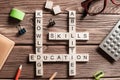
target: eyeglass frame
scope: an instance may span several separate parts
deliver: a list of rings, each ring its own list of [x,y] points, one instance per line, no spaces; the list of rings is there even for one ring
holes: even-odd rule
[[[91,13],[87,10],[89,10],[89,6],[92,5],[90,4],[96,0],[86,0],[82,2],[81,1],[81,6],[84,8],[87,13],[87,14],[92,15],[96,15],[102,13],[105,9],[107,5],[107,0],[104,0],[104,2],[103,9],[100,9],[102,10],[96,13]],[[111,0],[112,3],[118,6],[120,5],[120,4],[115,3],[115,0]]]

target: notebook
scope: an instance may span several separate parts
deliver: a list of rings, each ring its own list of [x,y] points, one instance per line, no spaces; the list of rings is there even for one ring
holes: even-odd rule
[[[6,37],[0,34],[0,71],[5,62],[10,53],[14,46],[15,42],[14,42]]]

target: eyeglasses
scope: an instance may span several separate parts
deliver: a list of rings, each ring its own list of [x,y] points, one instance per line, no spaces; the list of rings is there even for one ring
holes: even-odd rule
[[[87,14],[89,14],[89,15],[96,15],[102,13],[105,9],[107,5],[107,2],[108,0],[86,0],[81,3],[81,5],[85,10]],[[118,6],[120,5],[120,0],[110,0],[112,3]],[[102,7],[101,4],[97,4],[102,2]],[[119,4],[118,4],[119,3]],[[94,9],[95,9],[95,10]],[[95,11],[95,12],[94,12]]]

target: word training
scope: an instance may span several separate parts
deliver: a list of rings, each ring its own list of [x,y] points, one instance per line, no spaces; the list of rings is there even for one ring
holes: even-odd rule
[[[87,32],[82,32],[76,33],[75,29],[76,23],[76,12],[74,11],[69,11],[69,32],[64,33],[60,32],[59,33],[55,32],[50,32],[48,36],[49,36],[49,40],[69,40],[69,54],[48,54],[44,53],[43,55],[43,49],[42,51],[43,47],[42,45],[43,41],[42,43],[43,36],[42,23],[43,23],[42,18],[42,10],[37,10],[36,13],[35,20],[36,18],[35,22],[36,20],[35,25],[36,23],[35,28],[35,40],[36,54],[29,54],[29,61],[32,62],[36,62],[36,75],[38,76],[42,76],[43,74],[43,62],[69,62],[69,75],[72,76],[76,75],[76,62],[85,62],[89,61],[89,54],[83,53],[85,54],[76,54],[76,40],[89,40],[89,33]]]

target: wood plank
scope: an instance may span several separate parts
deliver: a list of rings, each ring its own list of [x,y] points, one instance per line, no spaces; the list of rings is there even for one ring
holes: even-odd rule
[[[29,62],[29,58],[28,56],[30,53],[33,54],[35,53],[34,42],[34,14],[33,14],[36,9],[43,9],[45,4],[46,0],[18,0],[20,1],[12,0],[4,0],[0,1],[0,18],[1,16],[0,23],[0,34],[2,34],[15,41],[17,45],[18,43],[22,46],[15,46],[13,50],[7,60],[3,68],[0,72],[0,76],[1,80],[8,80],[9,77],[12,80],[15,76],[15,74],[20,64],[22,64],[23,68],[22,73],[20,78],[23,80],[34,80],[33,78],[37,79],[42,78],[42,80],[48,80],[48,79],[53,73],[57,71],[58,73],[55,80],[79,80],[77,79],[84,80],[93,80],[92,76],[95,72],[99,70],[103,70],[105,73],[105,78],[102,78],[102,80],[120,80],[120,65],[119,61],[113,63],[111,59],[111,58],[104,54],[105,53],[99,50],[101,49],[98,49],[98,45],[109,32],[117,22],[119,19],[120,15],[120,6],[116,6],[111,3],[110,0],[108,0],[109,5],[108,3],[107,7],[103,13],[106,13],[106,15],[88,16],[83,20],[80,20],[81,15],[82,14],[77,14],[77,32],[87,31],[90,32],[90,40],[86,42],[77,41],[77,53],[81,53],[81,55],[84,51],[86,53],[90,53],[90,61],[87,63],[77,63],[76,68],[77,68],[76,72],[78,74],[74,77],[68,77],[68,73],[69,71],[68,67],[68,63],[45,63],[43,64],[44,70],[44,76],[42,77],[35,77],[35,63],[31,63]],[[67,32],[68,27],[67,20],[68,13],[67,10],[76,10],[77,12],[78,13],[82,13],[82,9],[80,5],[80,3],[84,0],[56,0],[58,1],[54,1],[54,5],[60,5],[63,12],[57,16],[53,16],[50,11],[44,10],[44,22],[44,26],[43,24],[44,30],[44,49],[44,53],[59,54],[64,54],[68,53],[68,42],[66,41],[52,41],[48,40],[47,36],[48,32]],[[16,36],[17,30],[15,26],[19,23],[18,22],[10,18],[9,19],[9,14],[10,10],[14,7],[15,7],[27,13],[24,20],[20,24],[26,27],[27,33],[24,35],[20,37]],[[48,21],[51,17],[55,20],[56,24],[54,27],[48,28],[47,29]],[[102,2],[100,2],[104,0],[101,0],[101,1],[97,3],[99,4],[90,10],[93,12],[98,10],[98,6],[102,6]],[[89,44],[97,44],[95,45],[87,45]],[[81,46],[80,47],[81,44],[86,44]],[[26,45],[22,45],[23,44],[27,44]]]
[[[93,78],[86,78],[82,79],[84,78],[76,79],[72,79],[68,78],[70,79],[53,79],[56,80],[93,80]],[[103,80],[120,80],[120,78],[100,78]],[[41,78],[37,79],[19,79],[22,80],[40,80]],[[12,79],[0,79],[1,80],[14,80]],[[41,79],[44,80],[49,80],[47,79]]]
[[[120,65],[119,61],[117,62],[112,63],[112,62],[111,58],[110,58],[101,51],[99,51],[98,46],[94,45],[96,46],[89,45],[91,46],[83,45],[85,46],[77,46],[77,53],[81,54],[84,53],[90,53],[90,61],[87,63],[77,63],[76,68],[76,76],[73,78],[79,78],[92,77],[95,72],[99,70],[103,70],[105,73],[105,77],[120,77],[120,68],[119,70]],[[35,74],[35,63],[29,63],[28,58],[29,60],[28,55],[31,54],[29,53],[34,54],[34,48],[31,46],[15,46],[13,50],[7,60],[7,61],[4,66],[0,72],[0,78],[14,78],[15,76],[16,71],[20,64],[24,65],[23,66],[23,68],[20,79],[21,78],[38,78],[33,75]],[[58,72],[58,76],[57,74],[56,78],[71,78],[69,77],[68,76],[68,63],[44,63],[43,68],[44,66],[44,76],[40,78],[48,78],[55,72]],[[68,51],[66,46],[44,46],[44,55],[45,53],[52,54],[64,54],[69,53],[66,51]],[[7,73],[7,77],[6,75]],[[41,77],[37,77],[39,78]]]
[[[22,0],[18,1],[14,0],[10,0],[6,1],[4,0],[0,2],[0,13],[9,13],[11,9],[11,8],[15,7],[22,10],[27,13],[32,13],[37,9],[44,9],[44,7],[46,0],[33,0],[35,1],[31,0]],[[82,11],[81,2],[85,0],[56,0],[58,1],[54,1],[54,5],[60,5],[64,14],[65,12],[66,14],[67,10],[75,10],[78,12],[76,13],[81,13]],[[113,5],[110,1],[110,0],[108,2],[108,4],[104,12],[105,13],[120,13],[120,6],[116,7],[118,6]],[[97,6],[94,5],[92,6],[96,6],[90,10],[93,12],[96,12],[98,8],[99,9],[102,8],[103,2],[102,0],[97,2],[98,3]],[[51,12],[44,10],[44,13],[51,13]]]
[[[77,14],[78,18],[77,16],[77,26],[76,31],[78,32],[82,32],[86,31],[90,32],[90,40],[86,42],[77,41],[77,44],[99,44],[103,39],[109,32],[114,25],[116,24],[119,19],[120,15],[98,15],[93,17],[89,16],[84,19],[85,20],[79,20],[80,16],[81,15]],[[34,22],[33,14],[30,14],[26,15],[25,19],[21,22],[21,26],[22,24],[26,29],[27,30],[26,34],[22,35],[21,37],[17,37],[16,34],[18,30],[17,29],[15,26],[17,25],[17,23],[13,21],[9,20],[8,15],[5,14],[1,14],[3,15],[0,15],[1,19],[0,20],[0,33],[15,41],[17,45],[18,44],[33,44],[34,42],[34,24],[33,20]],[[44,25],[44,44],[66,44],[66,42],[58,41],[52,41],[48,40],[47,36],[48,32],[67,32],[68,27],[67,24],[67,15],[65,14],[61,14],[57,16],[53,16],[49,14],[45,14],[42,16],[44,16],[43,20],[44,24],[43,27]],[[56,21],[56,25],[54,27],[48,28],[48,26],[47,28],[48,22],[51,17]]]

